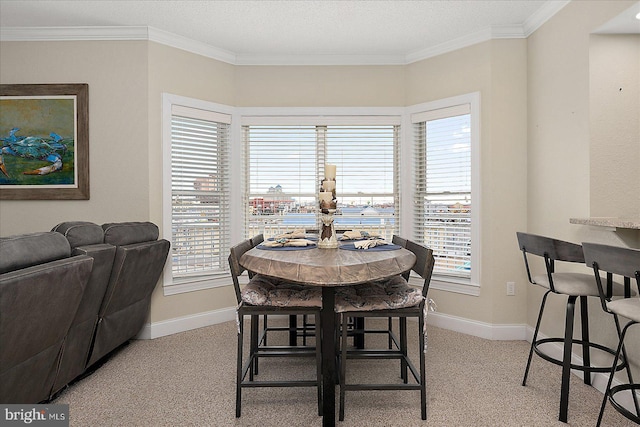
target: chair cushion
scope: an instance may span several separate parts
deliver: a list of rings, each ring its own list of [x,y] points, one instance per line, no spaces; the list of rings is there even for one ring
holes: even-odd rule
[[[250,305],[257,306],[292,307],[315,307],[320,308],[322,304],[321,289],[322,288],[287,282],[272,278],[256,274],[242,290],[241,295],[243,302]]]
[[[575,273],[554,273],[552,274],[555,291],[558,293],[573,296],[599,296],[597,285],[593,274]],[[538,275],[532,278],[536,284],[544,288],[549,289],[549,281],[547,275]],[[613,295],[620,296],[624,295],[624,288],[622,284],[614,282],[613,287]],[[603,285],[606,292],[606,283],[603,279]]]
[[[640,322],[640,298],[625,298],[607,302],[607,308],[612,312],[616,314],[637,322]]]
[[[336,296],[336,312],[361,311],[368,311],[394,309],[418,306],[424,299],[421,290],[410,286],[402,276],[395,276],[390,279],[340,288]]]

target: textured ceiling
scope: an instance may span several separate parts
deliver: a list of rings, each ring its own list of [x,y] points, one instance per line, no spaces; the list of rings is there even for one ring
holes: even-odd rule
[[[260,1],[100,1],[96,0],[76,1],[13,1],[1,0],[0,5],[0,27],[111,27],[148,26],[209,45],[237,55],[409,55],[484,31],[523,25],[545,6],[564,5],[567,1],[484,1],[480,0],[448,1]]]
[[[207,55],[233,63],[305,63],[300,58],[313,58],[310,62],[320,64],[333,62],[374,63],[407,63],[496,37],[526,37],[567,4],[569,0],[343,0],[282,0],[278,1],[158,0],[0,0],[0,36],[3,40],[134,39],[146,38]],[[599,28],[597,32],[640,33],[640,21],[634,18],[640,10],[640,1],[622,14]],[[360,61],[357,57],[370,59]]]

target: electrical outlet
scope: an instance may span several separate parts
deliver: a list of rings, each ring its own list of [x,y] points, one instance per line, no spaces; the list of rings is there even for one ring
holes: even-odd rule
[[[515,282],[507,282],[506,287],[508,296],[513,296],[516,294],[515,289]]]

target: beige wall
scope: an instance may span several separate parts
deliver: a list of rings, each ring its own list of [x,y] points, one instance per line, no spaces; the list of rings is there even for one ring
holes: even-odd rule
[[[528,199],[528,231],[577,242],[592,241],[623,245],[628,244],[627,233],[569,224],[570,217],[588,217],[599,212],[615,213],[600,194],[594,196],[595,206],[590,200],[595,191],[610,191],[607,187],[615,185],[621,172],[613,164],[606,176],[601,175],[604,187],[591,187],[590,172],[601,174],[594,162],[601,161],[592,149],[599,150],[611,127],[600,128],[590,125],[590,118],[600,122],[604,117],[590,116],[591,96],[597,99],[605,95],[599,90],[591,95],[590,67],[591,32],[632,5],[635,2],[605,1],[575,2],[570,3],[528,38]],[[614,346],[617,341],[612,318],[603,312],[595,299],[589,304],[593,339]],[[566,298],[551,298],[547,306],[549,316],[542,322],[542,333],[557,337],[563,330]],[[634,356],[632,361],[637,377],[640,367],[640,340],[638,331],[630,331],[628,353]],[[528,324],[534,325],[542,292],[529,286],[528,305]],[[637,134],[635,138],[625,138],[618,152],[622,156],[637,156],[638,141]],[[633,200],[624,204],[624,210],[633,204]],[[637,162],[634,171],[638,180]]]
[[[508,280],[523,284],[518,252],[513,251],[515,230],[524,228],[526,176],[523,172],[526,146],[526,42],[522,40],[498,40],[484,43],[407,66],[237,67],[154,43],[91,42],[39,43],[6,43],[3,64],[13,64],[16,58],[50,52],[63,64],[77,56],[85,58],[85,67],[66,77],[68,81],[87,81],[90,85],[92,200],[84,203],[85,210],[61,211],[58,220],[83,219],[97,222],[138,219],[162,223],[161,93],[166,92],[224,104],[242,106],[404,106],[477,91],[481,93],[482,111],[482,235],[481,239],[482,259],[481,295],[477,297],[433,291],[441,312],[488,323],[522,324],[524,319],[525,292],[519,287],[517,297],[506,297],[505,284]],[[233,306],[233,294],[229,287],[165,297],[160,286],[154,292],[150,317],[152,323]],[[22,207],[34,202],[3,202],[3,235],[40,228],[48,229],[55,224],[50,213],[43,213],[21,229]],[[115,123],[136,127],[141,136],[114,141],[101,138],[98,129],[111,129]],[[40,82],[42,72],[17,78],[18,72],[8,65],[3,68],[3,82]],[[103,165],[95,152],[108,152],[115,161],[115,149],[125,157],[119,160],[124,169],[115,176],[109,164]],[[116,64],[125,64],[138,73],[126,73],[111,69]],[[114,50],[107,61],[96,59],[108,47]],[[117,181],[120,192],[100,192],[101,187],[110,188]],[[125,92],[126,103],[117,97],[123,85],[132,89]],[[58,208],[70,202],[35,202]],[[112,116],[99,113],[106,108],[115,110]],[[130,214],[137,205],[144,210],[138,215]],[[135,196],[124,198],[122,193],[135,192]],[[50,76],[54,82],[62,77]]]
[[[594,240],[625,243],[619,234],[568,224],[569,217],[584,217],[607,203],[593,204],[589,173],[594,173],[590,156],[591,134],[607,136],[605,129],[590,129],[590,31],[626,8],[633,2],[571,2],[526,40],[494,40],[405,66],[351,66],[283,67],[233,66],[151,42],[4,42],[0,50],[0,82],[7,83],[89,82],[90,118],[91,201],[1,201],[0,206],[0,236],[50,228],[61,220],[82,219],[97,222],[135,220],[162,222],[161,193],[161,92],[167,92],[235,106],[405,106],[477,91],[481,93],[481,204],[482,232],[481,293],[479,297],[434,291],[440,312],[492,324],[533,324],[541,294],[525,284],[522,261],[515,242],[515,231],[523,229],[575,241]],[[232,306],[234,297],[230,287],[164,297],[159,286],[153,296],[151,319],[152,323]],[[563,305],[553,301],[550,308],[558,314],[543,323],[544,333],[558,333]],[[604,326],[595,328],[596,335],[614,341],[605,316],[594,316]],[[506,297],[505,282],[517,282],[517,296]],[[623,144],[622,153],[637,153],[637,147]],[[33,57],[46,66],[33,65]]]
[[[105,222],[149,219],[149,189],[147,79],[147,42],[1,42],[0,47],[0,83],[89,83],[89,109],[90,201],[0,201],[0,236],[36,231],[48,231],[59,222],[73,220],[88,220],[100,224]]]
[[[234,105],[234,69],[231,65],[156,43],[148,43],[148,79],[149,139],[148,144],[150,164],[150,220],[161,226],[163,220],[162,207],[162,93],[168,93],[226,105]],[[168,296],[164,296],[161,282],[155,289],[152,298],[150,318],[152,323],[235,306],[235,295],[231,286],[211,289]]]
[[[492,324],[521,324],[525,322],[526,292],[520,257],[515,240],[515,232],[526,228],[526,65],[526,40],[493,40],[415,63],[407,66],[406,106],[473,92],[481,92],[481,196],[478,203],[481,207],[481,261],[480,296],[471,296],[434,290],[431,295],[437,301],[439,312]],[[506,296],[506,284],[509,280],[517,283],[516,296]]]
[[[591,35],[589,48],[590,79],[590,216],[640,216],[640,146],[640,35]]]
[[[356,107],[401,106],[405,104],[403,96],[405,88],[404,67],[400,66],[237,66],[236,71],[236,106],[243,107]]]

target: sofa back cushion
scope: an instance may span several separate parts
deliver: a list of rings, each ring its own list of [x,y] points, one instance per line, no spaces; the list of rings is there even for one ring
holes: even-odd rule
[[[159,230],[157,226],[150,222],[122,222],[120,223],[111,223],[103,224],[102,226],[104,233],[104,242],[117,246],[123,246],[136,243],[154,241],[158,239],[159,235]]]
[[[102,227],[92,222],[80,221],[69,221],[67,222],[63,222],[55,226],[52,230],[53,231],[60,233],[66,237],[72,249],[82,246],[100,244],[104,242],[104,233]]]
[[[0,238],[0,274],[60,259],[67,258],[71,255],[71,248],[66,238],[61,234],[54,232],[39,232]]]

